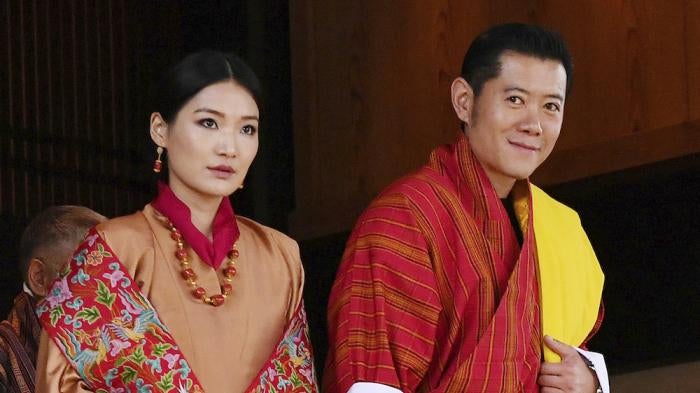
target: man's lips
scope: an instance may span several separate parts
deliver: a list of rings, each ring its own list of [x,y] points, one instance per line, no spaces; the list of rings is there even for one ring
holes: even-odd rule
[[[513,145],[520,148],[532,151],[539,151],[540,147],[526,143],[517,141],[514,141],[508,140],[509,144]]]

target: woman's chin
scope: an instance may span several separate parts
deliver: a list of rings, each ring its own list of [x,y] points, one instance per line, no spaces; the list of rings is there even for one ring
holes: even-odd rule
[[[212,198],[217,198],[228,197],[234,193],[238,188],[233,186],[227,187],[208,187],[205,189],[198,190],[200,195]]]

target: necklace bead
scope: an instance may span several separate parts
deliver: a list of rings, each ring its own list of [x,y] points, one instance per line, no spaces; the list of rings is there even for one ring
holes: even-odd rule
[[[171,222],[167,222],[170,232],[170,236],[176,243],[176,250],[175,255],[180,263],[181,270],[180,274],[188,286],[194,288],[191,292],[194,298],[203,301],[203,303],[216,307],[221,306],[233,290],[232,281],[237,272],[235,265],[236,261],[239,256],[235,243],[227,254],[227,260],[226,265],[222,270],[224,282],[220,284],[221,293],[207,296],[206,291],[203,287],[199,286],[196,280],[198,276],[190,266],[188,253],[184,246],[182,234],[179,231]]]

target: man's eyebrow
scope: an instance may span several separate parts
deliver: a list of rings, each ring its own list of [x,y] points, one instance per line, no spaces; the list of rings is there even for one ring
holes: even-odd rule
[[[503,91],[508,92],[515,91],[520,92],[524,94],[529,94],[531,93],[527,90],[523,88],[515,86],[510,86],[512,87],[508,87]],[[545,97],[552,98],[558,100],[562,102],[564,101],[564,97],[560,94],[556,93],[551,93],[553,94],[549,94],[545,95]]]
[[[519,92],[526,94],[530,94],[531,93],[527,90],[523,88],[515,86],[510,86],[503,90],[506,92],[516,91]]]
[[[564,97],[562,95],[558,94],[554,93],[556,94],[550,94],[546,95],[546,97],[555,99],[560,101],[561,102],[565,101],[564,100]]]

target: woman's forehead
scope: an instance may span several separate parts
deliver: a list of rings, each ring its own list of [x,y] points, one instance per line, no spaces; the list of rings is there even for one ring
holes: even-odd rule
[[[189,112],[201,111],[201,109],[206,109],[210,111],[218,112],[224,115],[231,116],[240,115],[249,116],[258,114],[258,108],[252,95],[249,91],[236,82],[230,81],[222,81],[210,85],[204,88],[191,98],[183,108]]]

